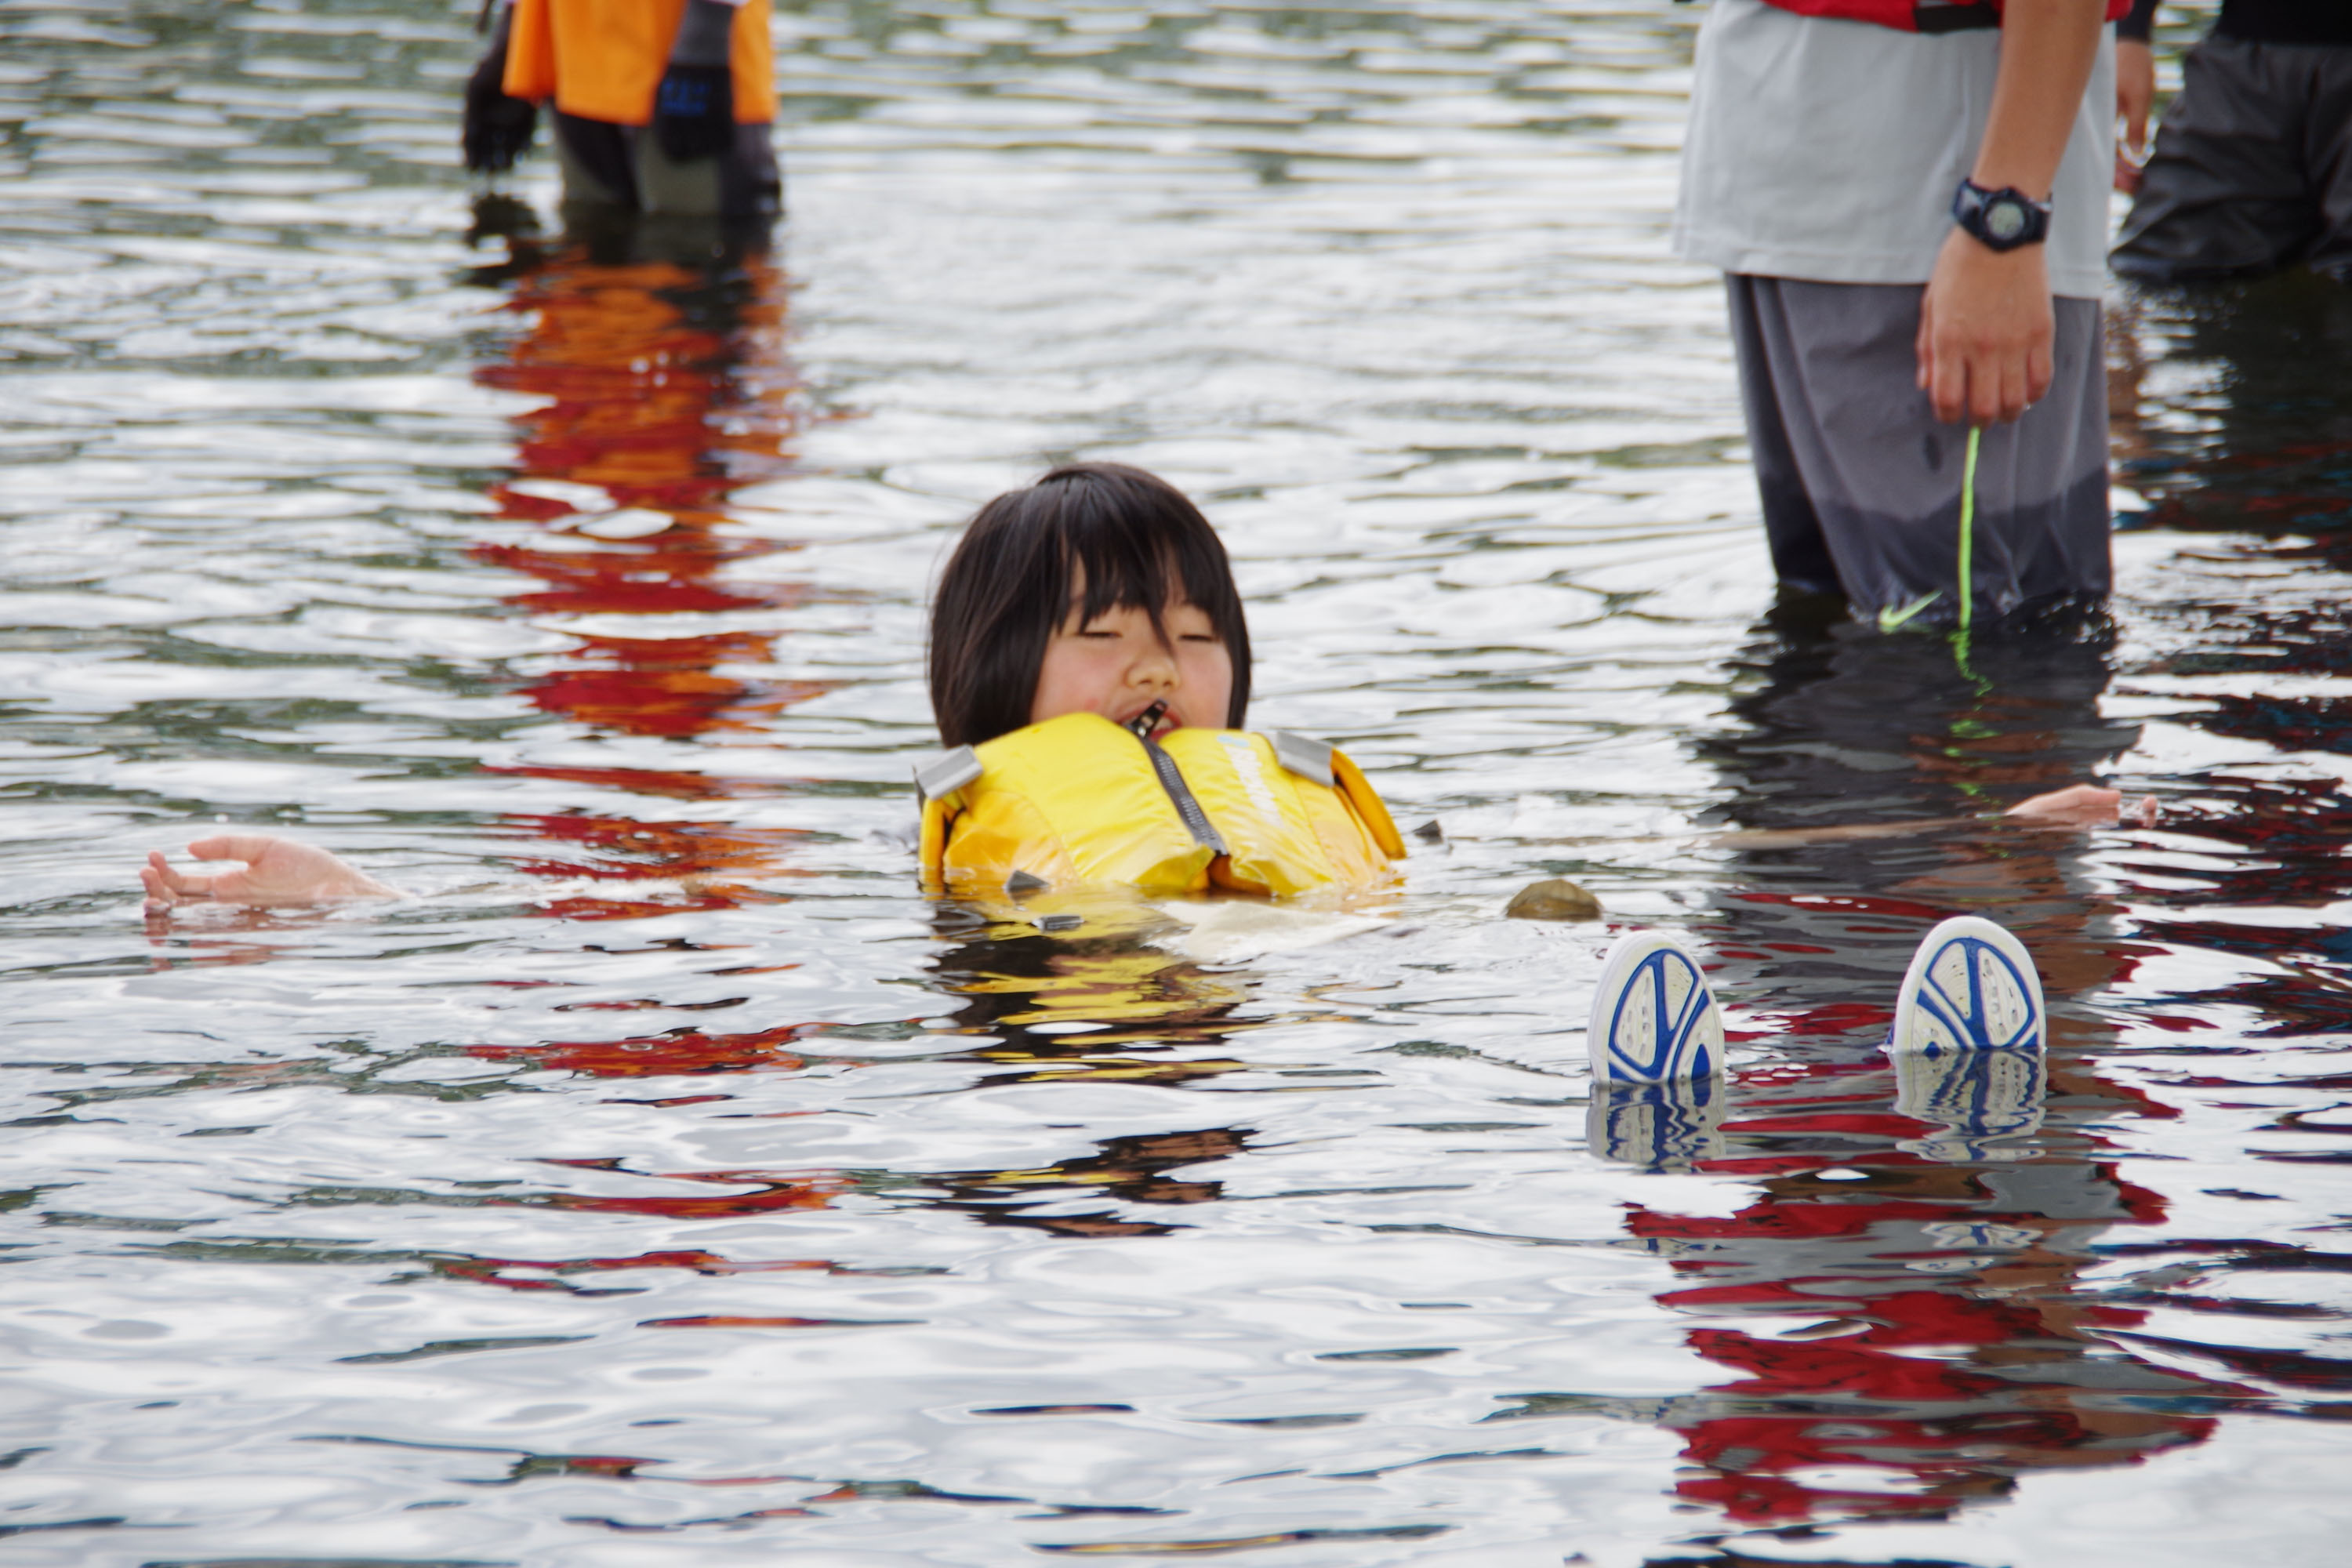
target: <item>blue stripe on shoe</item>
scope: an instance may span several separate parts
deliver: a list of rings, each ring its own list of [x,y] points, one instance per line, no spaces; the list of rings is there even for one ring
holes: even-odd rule
[[[1612,1009],[1607,1038],[1608,1056],[1612,1065],[1622,1064],[1635,1079],[1646,1080],[1710,1075],[1716,1069],[1705,1039],[1694,1038],[1713,1000],[1702,974],[1685,955],[1669,950],[1651,952],[1629,974]],[[1621,1026],[1628,1010],[1644,989],[1656,1024],[1652,1052],[1646,1059],[1631,1056],[1621,1046]],[[1670,1014],[1668,965],[1672,963],[1687,973],[1689,982],[1679,1010]]]
[[[1997,1040],[1990,1033],[1980,959],[1988,955],[1997,963],[2021,997],[2031,998],[2035,988],[2006,953],[1980,938],[1963,935],[1938,950],[1927,967],[1917,994],[1917,1002],[1957,1039],[1979,1049],[2013,1049],[2032,1046],[2039,1037],[2042,1020],[2030,1005],[2018,1029]],[[1935,970],[1956,943],[1964,951],[1967,997],[1955,999],[1936,979]]]

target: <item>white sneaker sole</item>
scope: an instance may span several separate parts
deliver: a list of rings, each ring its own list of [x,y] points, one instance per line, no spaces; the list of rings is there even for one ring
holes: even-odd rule
[[[1588,1026],[1588,1046],[1595,1079],[1624,1082],[1658,1082],[1710,1076],[1723,1068],[1724,1033],[1721,1014],[1696,959],[1671,938],[1653,931],[1634,931],[1619,937],[1605,957]]]
[[[1895,1020],[1886,1048],[1891,1054],[1936,1056],[1948,1051],[1992,1049],[2039,1050],[2046,1046],[2045,1013],[2038,972],[2021,941],[1999,924],[1978,917],[1962,916],[1945,921],[1933,929],[1916,950],[1898,994]]]

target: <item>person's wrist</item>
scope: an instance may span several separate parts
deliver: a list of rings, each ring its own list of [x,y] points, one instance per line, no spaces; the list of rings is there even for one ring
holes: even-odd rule
[[[737,6],[729,0],[688,0],[680,18],[668,61],[671,66],[723,66],[729,63]]]
[[[1955,190],[1950,212],[1958,227],[1989,250],[2002,254],[2045,241],[2053,208],[2048,200],[2036,200],[2011,184],[1991,189],[1965,177]]]

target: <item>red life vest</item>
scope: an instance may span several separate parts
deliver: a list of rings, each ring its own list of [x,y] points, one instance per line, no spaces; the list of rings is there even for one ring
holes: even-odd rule
[[[1998,26],[2003,0],[1766,0],[1767,4],[1799,15],[1865,22],[1904,31],[1932,34]],[[2130,0],[2105,0],[2105,21],[2120,20],[2130,9]]]

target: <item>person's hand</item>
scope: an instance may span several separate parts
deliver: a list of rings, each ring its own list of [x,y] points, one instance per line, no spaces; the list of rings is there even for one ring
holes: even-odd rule
[[[674,163],[687,163],[719,156],[732,145],[736,133],[733,108],[730,36],[739,16],[732,0],[687,0],[663,77],[657,87],[651,129],[665,156]]]
[[[470,76],[464,93],[460,140],[465,167],[475,173],[495,174],[508,171],[530,144],[536,130],[537,105],[505,94],[503,84],[508,58],[511,7],[500,11],[490,45]]]
[[[398,892],[319,847],[267,835],[226,834],[195,841],[188,847],[197,859],[241,861],[245,867],[210,877],[189,877],[172,868],[162,851],[152,852],[141,873],[149,911],[167,910],[187,901],[215,901],[252,906],[308,905],[348,900],[399,897]]]
[[[2118,40],[2115,48],[2117,117],[2123,130],[2117,141],[2113,184],[2116,190],[2130,195],[2137,190],[2147,152],[2149,118],[2155,93],[2155,72],[2152,47],[2145,41]]]
[[[2124,815],[2122,792],[2088,784],[2079,784],[2030,798],[2010,808],[2002,815],[2036,826],[2084,828],[2116,825]],[[2153,826],[2158,816],[2158,804],[2154,796],[2146,796],[2130,807],[2130,816],[2141,826]]]
[[[1998,253],[1956,227],[1944,244],[1923,299],[1916,344],[1918,385],[1928,393],[1938,420],[1979,426],[2014,420],[2047,392],[2052,380],[2054,314],[2041,244]]]
[[[731,72],[726,65],[709,66],[671,62],[657,88],[653,129],[664,155],[674,163],[689,163],[716,156],[726,151],[735,137]]]

